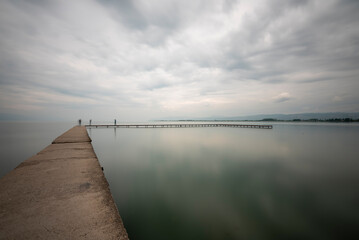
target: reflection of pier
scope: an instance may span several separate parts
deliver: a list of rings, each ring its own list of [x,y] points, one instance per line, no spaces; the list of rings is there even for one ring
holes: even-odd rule
[[[184,124],[184,123],[180,124],[176,123],[171,123],[169,124],[128,124],[106,125],[85,125],[86,127],[91,128],[107,128],[111,127],[118,128],[184,128],[205,127],[223,127],[244,128],[248,128],[267,129],[271,129],[274,127],[271,125],[256,125],[240,124],[236,124],[214,123],[195,123],[187,124],[189,123]]]

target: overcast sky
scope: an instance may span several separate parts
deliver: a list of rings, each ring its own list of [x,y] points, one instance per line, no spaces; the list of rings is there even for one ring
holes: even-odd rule
[[[214,116],[237,116],[272,113],[334,112],[359,112],[359,0],[349,0],[262,0],[187,0],[178,1],[160,0],[112,0],[96,1],[0,0],[0,119],[21,119],[76,120],[80,118],[98,120],[139,121],[168,118],[196,118]]]

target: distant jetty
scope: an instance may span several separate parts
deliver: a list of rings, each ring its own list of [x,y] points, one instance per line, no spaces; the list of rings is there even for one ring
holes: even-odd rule
[[[84,125],[88,128],[107,128],[111,127],[118,128],[185,128],[206,127],[223,127],[242,128],[248,128],[267,129],[271,129],[274,127],[271,125],[265,125],[259,124],[255,125],[251,124],[234,124],[212,123],[174,123],[166,124],[162,123],[160,124],[118,124],[108,125],[104,124],[100,125]]]

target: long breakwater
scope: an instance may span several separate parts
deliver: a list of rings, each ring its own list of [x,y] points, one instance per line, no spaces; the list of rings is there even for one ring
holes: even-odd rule
[[[169,124],[116,124],[108,125],[110,124],[90,125],[84,125],[88,128],[107,128],[111,127],[118,128],[179,128],[210,127],[223,127],[242,128],[248,128],[267,129],[271,129],[274,127],[271,125],[264,125],[256,124],[258,125],[246,124],[234,124],[212,123],[197,123],[185,124],[171,123]]]

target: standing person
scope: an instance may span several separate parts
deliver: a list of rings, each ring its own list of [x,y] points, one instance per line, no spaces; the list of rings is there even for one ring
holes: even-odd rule
[[[114,125],[116,125],[116,119],[114,119]]]
[[[92,122],[92,121],[90,118],[89,123],[90,126]]]
[[[81,119],[79,119],[78,122],[81,127]]]

